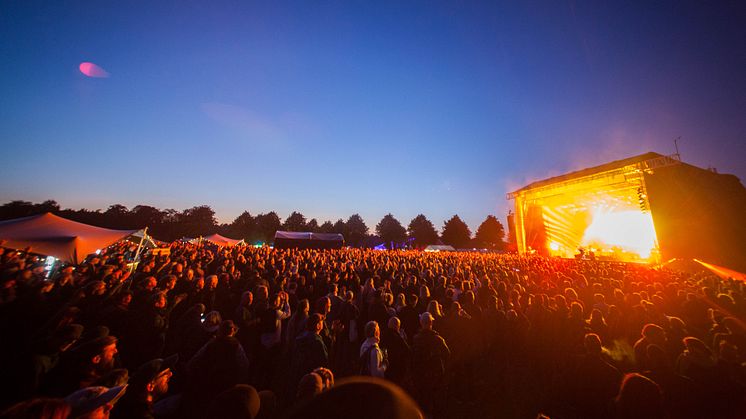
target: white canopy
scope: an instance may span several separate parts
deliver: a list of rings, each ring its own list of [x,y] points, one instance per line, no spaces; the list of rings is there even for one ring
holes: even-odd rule
[[[228,238],[223,236],[219,234],[215,234],[203,237],[203,240],[209,241],[217,245],[222,247],[227,246],[233,246],[244,243],[243,239],[239,240]]]
[[[3,221],[0,222],[0,240],[5,242],[3,246],[18,249],[31,248],[31,252],[53,256],[67,262],[78,263],[88,255],[106,247],[120,240],[137,232],[139,230],[116,230],[97,227],[63,218],[50,213]]]

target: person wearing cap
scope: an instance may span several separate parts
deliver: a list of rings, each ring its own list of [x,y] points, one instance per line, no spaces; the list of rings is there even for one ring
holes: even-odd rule
[[[424,312],[420,317],[421,331],[414,336],[412,348],[412,371],[416,398],[427,414],[440,410],[440,406],[435,406],[445,399],[444,395],[446,382],[446,369],[450,355],[450,351],[445,341],[433,328],[434,317],[428,312]]]
[[[173,355],[165,359],[155,359],[147,362],[138,368],[132,376],[126,394],[111,412],[113,418],[132,419],[154,419],[153,408],[154,402],[168,392],[170,379],[173,374],[171,370],[178,360],[178,355]]]
[[[127,385],[110,388],[101,386],[84,388],[69,395],[65,399],[72,409],[70,416],[73,419],[108,419],[111,411],[114,406],[126,391]]]
[[[90,386],[107,374],[114,368],[118,351],[117,344],[117,338],[112,336],[98,337],[64,353],[59,365],[50,372],[42,386],[42,390],[45,394],[61,396],[82,388]]]
[[[53,368],[57,366],[62,355],[71,348],[80,338],[84,329],[82,325],[76,324],[68,324],[56,330],[50,339],[45,341],[32,357],[32,371],[20,380],[29,386],[22,390],[28,395],[35,394],[44,378]]]

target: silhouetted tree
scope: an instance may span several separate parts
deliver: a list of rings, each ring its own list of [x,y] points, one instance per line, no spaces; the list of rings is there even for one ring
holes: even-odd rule
[[[34,206],[31,202],[19,200],[15,200],[7,203],[0,207],[0,218],[4,219],[11,219],[35,215],[35,211]]]
[[[125,229],[130,228],[129,210],[126,206],[119,204],[112,204],[103,214],[105,226],[116,229]]]
[[[281,228],[281,222],[279,216],[273,211],[265,214],[259,214],[255,220],[256,224],[257,238],[266,243],[273,241],[275,233]]]
[[[480,224],[475,235],[475,241],[478,246],[494,250],[503,250],[505,246],[504,238],[505,234],[504,227],[496,217],[492,215],[488,215],[486,219]]]
[[[466,224],[462,221],[458,215],[454,215],[452,218],[445,222],[441,237],[444,243],[448,244],[456,248],[464,248],[468,246],[471,238],[471,232]]]
[[[290,231],[299,232],[306,231],[306,219],[304,215],[299,212],[293,211],[288,217],[285,221],[282,227],[286,231]]]
[[[134,224],[143,227],[150,227],[151,230],[156,229],[164,222],[164,212],[154,207],[146,205],[137,205],[129,212]]]
[[[326,221],[320,225],[318,230],[322,233],[334,233],[335,231],[335,225],[330,222],[332,221]],[[344,222],[342,222],[342,225],[344,225]]]
[[[237,217],[231,224],[229,230],[232,237],[237,238],[246,239],[244,240],[250,239],[255,229],[256,225],[255,220],[248,211],[245,211]]]
[[[410,221],[408,228],[408,233],[409,237],[414,239],[414,246],[423,247],[428,245],[437,243],[438,238],[438,234],[432,222],[422,214],[420,214]]]
[[[183,211],[180,217],[180,221],[184,234],[194,237],[208,235],[216,231],[217,226],[217,222],[215,218],[215,213],[210,206],[204,205],[200,206],[197,206]]]
[[[402,243],[406,238],[406,230],[396,218],[390,213],[383,217],[376,227],[376,233],[383,241],[389,249],[394,248],[397,243]]]
[[[362,245],[368,234],[368,228],[362,218],[359,214],[354,214],[346,221],[346,230],[345,241],[354,247],[358,247]]]
[[[314,218],[311,219],[311,220],[307,222],[306,227],[306,231],[313,232],[319,232],[319,228],[318,221]]]
[[[339,219],[334,223],[333,228],[333,232],[335,233],[342,234],[345,238],[347,241],[348,233],[347,226],[343,219]]]

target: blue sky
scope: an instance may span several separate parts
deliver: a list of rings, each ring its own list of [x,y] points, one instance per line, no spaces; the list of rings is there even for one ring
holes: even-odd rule
[[[0,137],[5,152],[0,155],[0,201],[56,199],[63,207],[105,208],[114,203],[182,209],[207,203],[224,223],[246,210],[254,214],[274,210],[284,219],[295,209],[322,222],[360,213],[371,228],[389,211],[405,224],[422,212],[438,226],[457,213],[474,229],[490,213],[503,220],[511,205],[504,194],[537,179],[649,151],[672,154],[677,136],[684,161],[746,178],[746,12],[734,2],[519,2],[308,2],[188,1],[122,2],[106,1],[0,2],[0,8]],[[93,62],[111,74],[108,78],[88,78],[78,70],[80,62]]]

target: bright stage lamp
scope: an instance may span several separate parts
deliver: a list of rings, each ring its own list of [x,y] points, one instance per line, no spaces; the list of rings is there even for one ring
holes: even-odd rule
[[[600,243],[606,248],[618,247],[626,251],[634,253],[645,259],[649,258],[652,250],[656,247],[656,236],[652,216],[648,213],[644,213],[640,211],[624,211],[612,212],[598,211],[594,213],[592,222],[585,232],[583,240],[584,245]]]

